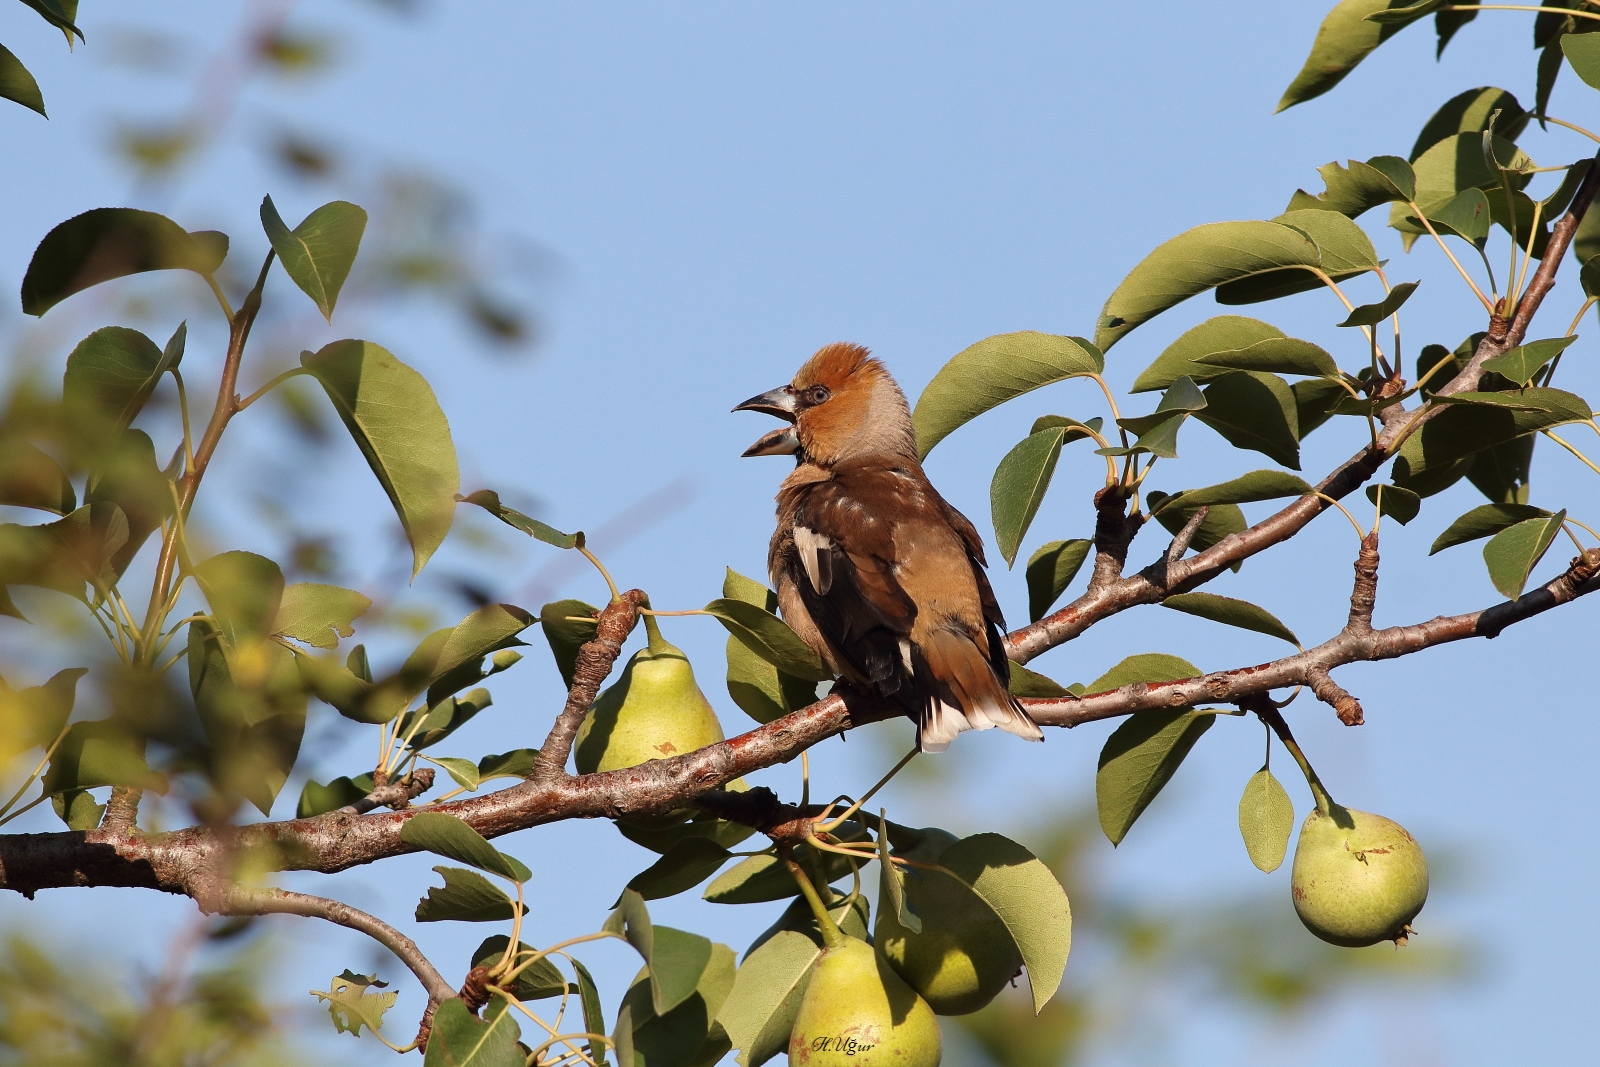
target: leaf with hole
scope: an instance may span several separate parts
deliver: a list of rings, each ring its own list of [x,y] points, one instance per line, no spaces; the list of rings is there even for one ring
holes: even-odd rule
[[[433,392],[422,376],[378,345],[357,339],[331,342],[314,354],[302,353],[301,363],[318,379],[391,502],[413,548],[413,579],[447,536],[453,517],[460,475],[449,426]]]
[[[1495,534],[1484,546],[1483,555],[1490,578],[1496,589],[1509,600],[1515,600],[1521,596],[1531,572],[1555,540],[1567,514],[1563,510],[1547,517],[1526,519]]]
[[[227,236],[213,231],[187,232],[170,219],[152,212],[123,208],[99,208],[78,215],[52,228],[35,250],[23,280],[21,292],[22,309],[26,314],[40,316],[65,298],[107,280],[153,270],[187,269],[208,277],[220,267],[229,247]]]
[[[326,1003],[337,1033],[347,1032],[358,1037],[363,1025],[374,1033],[381,1027],[383,1016],[394,1004],[398,995],[398,991],[380,992],[369,991],[376,987],[380,989],[389,983],[376,980],[376,975],[359,975],[347,969],[332,980],[328,993],[312,989],[312,994]]]
[[[920,458],[925,458],[942,439],[973,418],[1016,397],[1049,384],[1072,378],[1098,374],[1105,367],[1101,351],[1084,339],[1026,331],[988,337],[952,357],[932,379],[917,400],[913,416]]]
[[[1248,780],[1239,802],[1238,817],[1239,828],[1248,854],[1253,864],[1265,873],[1276,870],[1284,860],[1294,824],[1294,805],[1282,785],[1265,766]]]
[[[497,850],[481,835],[460,818],[440,812],[421,811],[411,815],[401,827],[401,838],[406,844],[506,878],[523,884],[532,877],[531,871],[520,861]]]
[[[1092,541],[1084,538],[1049,542],[1037,549],[1027,562],[1025,571],[1029,597],[1029,621],[1037,621],[1045,615],[1068,587],[1082,566],[1092,546]]]
[[[291,231],[283,221],[269,197],[265,197],[259,210],[262,226],[285,271],[299,288],[312,300],[330,323],[336,301],[356,258],[367,221],[367,213],[357,205],[343,201],[333,201],[316,209]]]
[[[1161,601],[1162,606],[1212,621],[1276,637],[1298,646],[1300,642],[1292,631],[1267,610],[1249,602],[1215,594],[1200,592],[1174,594]]]

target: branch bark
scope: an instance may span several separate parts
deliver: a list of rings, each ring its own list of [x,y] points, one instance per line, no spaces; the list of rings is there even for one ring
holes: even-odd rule
[[[546,783],[567,777],[565,768],[579,727],[638,619],[639,608],[649,599],[641,590],[633,589],[624,593],[602,610],[597,622],[597,637],[580,647],[575,661],[572,683],[564,706],[534,761],[531,781]]]

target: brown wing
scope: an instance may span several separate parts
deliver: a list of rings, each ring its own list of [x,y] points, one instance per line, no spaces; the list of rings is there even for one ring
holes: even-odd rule
[[[981,538],[973,524],[960,512],[941,497],[930,485],[929,489],[938,499],[950,524],[956,531],[965,545],[977,585],[987,631],[990,663],[1002,678],[1008,677],[1009,669],[1004,642],[1006,627],[1004,617],[986,574],[986,561]]]

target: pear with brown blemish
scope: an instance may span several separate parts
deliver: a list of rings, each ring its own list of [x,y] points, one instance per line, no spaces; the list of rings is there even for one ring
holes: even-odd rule
[[[1294,907],[1305,926],[1320,939],[1345,947],[1365,947],[1388,939],[1402,945],[1412,931],[1410,924],[1426,901],[1429,880],[1426,859],[1420,846],[1405,828],[1384,817],[1335,805],[1323,795],[1304,823],[1296,849],[1291,882]]]
[[[649,644],[629,659],[618,681],[600,693],[582,722],[576,738],[574,760],[579,774],[620,770],[654,760],[674,757],[723,741],[725,737],[713,707],[697,684],[687,655],[663,639],[654,616],[643,617]],[[683,810],[660,815],[629,818],[629,824],[647,828],[661,828],[686,821],[694,812]]]

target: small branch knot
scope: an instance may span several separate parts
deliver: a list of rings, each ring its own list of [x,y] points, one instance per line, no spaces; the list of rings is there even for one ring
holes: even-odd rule
[[[474,966],[468,973],[458,995],[470,1012],[475,1016],[491,997],[488,988],[491,978],[489,968],[482,966]]]
[[[1316,697],[1333,708],[1341,722],[1347,726],[1358,726],[1364,724],[1364,714],[1360,701],[1333,680],[1325,669],[1313,668],[1307,672],[1307,683]]]
[[[1375,606],[1379,564],[1378,533],[1375,528],[1362,539],[1360,552],[1354,566],[1355,578],[1350,601],[1350,612],[1345,631],[1352,634],[1366,634],[1372,632],[1372,618]]]

